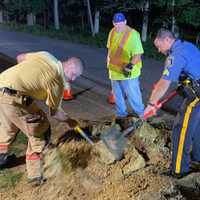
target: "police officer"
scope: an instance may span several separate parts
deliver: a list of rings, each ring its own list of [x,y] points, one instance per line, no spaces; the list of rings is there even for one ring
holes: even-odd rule
[[[154,43],[159,52],[167,56],[163,73],[161,78],[152,92],[147,106],[145,110],[144,114],[151,110],[156,106],[156,102],[162,98],[166,92],[172,82],[178,82],[182,84],[182,88],[190,92],[184,93],[186,94],[182,105],[175,121],[172,136],[173,149],[172,150],[172,164],[170,169],[167,174],[175,177],[180,178],[188,174],[191,170],[190,165],[191,161],[200,162],[200,114],[199,91],[200,69],[200,52],[196,46],[189,42],[179,40],[175,36],[171,31],[164,29],[160,29],[157,34]]]

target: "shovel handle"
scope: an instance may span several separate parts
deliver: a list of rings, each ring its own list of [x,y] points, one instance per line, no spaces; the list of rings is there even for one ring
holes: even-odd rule
[[[143,119],[146,120],[151,117],[155,115],[156,113],[155,109],[153,110],[154,109],[151,110],[143,116]]]
[[[143,119],[146,120],[151,117],[155,115],[157,111],[158,110],[162,107],[164,103],[165,103],[171,99],[175,96],[176,96],[177,92],[176,90],[173,90],[171,93],[162,100],[158,102],[155,108],[154,108],[144,115]]]
[[[83,138],[85,138],[86,141],[92,145],[94,145],[94,143],[86,134],[79,126],[77,126],[73,129],[80,134]]]

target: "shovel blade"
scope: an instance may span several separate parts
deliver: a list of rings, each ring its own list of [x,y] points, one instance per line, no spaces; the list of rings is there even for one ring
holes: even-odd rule
[[[116,160],[121,160],[123,156],[124,150],[128,145],[128,139],[123,136],[121,132],[117,129],[113,127],[111,127],[107,132],[101,135],[101,139],[102,141],[108,149],[114,156]]]
[[[138,128],[142,126],[143,122],[143,120],[141,119],[139,119],[133,123],[131,127],[128,128],[122,132],[120,132],[117,128],[113,126],[107,130],[107,132],[101,135],[101,139],[102,141],[108,149],[114,156],[116,160],[121,160],[123,156],[124,152],[124,150],[128,147],[129,141],[127,137],[126,136],[130,134],[132,132]]]

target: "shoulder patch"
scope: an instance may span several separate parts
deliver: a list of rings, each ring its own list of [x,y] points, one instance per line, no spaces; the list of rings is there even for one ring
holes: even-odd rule
[[[169,71],[166,67],[166,69],[164,69],[163,74],[164,76],[168,76],[169,75]]]
[[[169,67],[173,65],[174,60],[174,56],[171,56],[171,55],[167,57],[165,61],[165,67]]]

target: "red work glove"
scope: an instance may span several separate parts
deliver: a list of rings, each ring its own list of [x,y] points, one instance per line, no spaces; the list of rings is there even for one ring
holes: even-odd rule
[[[148,119],[148,118],[153,116],[156,115],[158,108],[158,107],[152,105],[148,105],[145,109],[143,118],[144,120]]]

